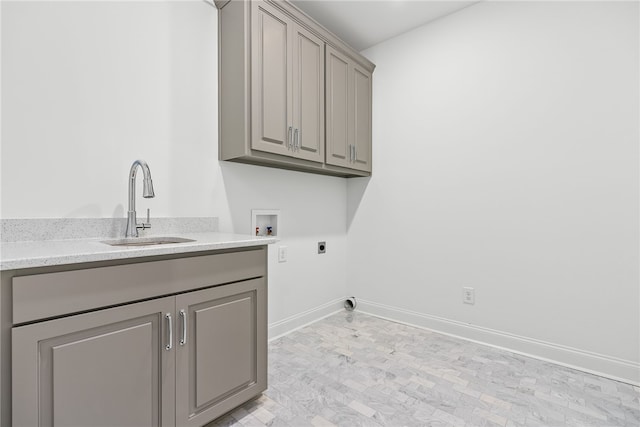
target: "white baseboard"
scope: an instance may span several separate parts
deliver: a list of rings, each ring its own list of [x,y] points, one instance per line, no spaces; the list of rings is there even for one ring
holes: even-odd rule
[[[358,306],[357,311],[396,322],[431,330],[440,333],[501,349],[583,371],[634,385],[640,387],[640,363],[626,360],[521,336],[426,314],[411,311],[374,302],[358,299]]]
[[[279,321],[269,324],[268,329],[268,333],[269,341],[273,340],[336,313],[343,309],[343,304],[346,298],[345,296],[314,308],[294,315]]]

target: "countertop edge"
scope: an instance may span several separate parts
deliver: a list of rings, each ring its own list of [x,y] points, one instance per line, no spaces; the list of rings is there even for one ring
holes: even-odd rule
[[[43,255],[17,257],[6,259],[0,259],[0,272],[43,267],[69,265],[105,261],[122,260],[169,255],[175,255],[267,245],[276,242],[277,238],[265,237],[255,237],[243,235],[233,235],[217,233],[210,234],[229,239],[215,241],[199,238],[194,242],[170,244],[159,246],[145,246],[122,248],[116,248],[107,246],[103,247],[99,239],[57,241],[56,243],[62,246],[67,245],[71,248],[75,247],[79,249],[60,254],[51,253]],[[40,242],[20,242],[16,244],[30,245],[36,245]],[[17,243],[3,244],[3,251],[12,245]],[[188,234],[183,235],[192,238],[195,236]]]

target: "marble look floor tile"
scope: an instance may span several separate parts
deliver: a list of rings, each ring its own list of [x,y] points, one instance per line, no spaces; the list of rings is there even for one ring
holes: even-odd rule
[[[315,416],[311,421],[311,425],[314,427],[335,427],[335,425],[327,420],[320,416]]]
[[[271,342],[269,346],[269,388],[263,395],[211,423],[209,427],[295,427],[312,426],[323,427],[386,426],[493,427],[640,426],[640,388],[553,364],[355,312],[333,315]]]
[[[366,405],[358,401],[353,400],[348,406],[353,409],[367,417],[371,418],[377,412]]]

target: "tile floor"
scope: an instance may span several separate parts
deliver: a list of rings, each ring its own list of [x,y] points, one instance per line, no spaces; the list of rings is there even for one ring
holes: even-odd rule
[[[357,312],[339,313],[271,342],[269,346],[269,389],[259,398],[218,419],[213,426],[443,426],[510,426],[640,426],[640,388],[549,363],[369,316]]]

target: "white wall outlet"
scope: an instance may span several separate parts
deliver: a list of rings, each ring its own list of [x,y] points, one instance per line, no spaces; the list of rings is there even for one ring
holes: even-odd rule
[[[287,247],[285,246],[280,246],[278,249],[278,260],[280,263],[288,261],[287,260]]]
[[[473,305],[475,302],[475,292],[474,288],[470,287],[463,287],[463,303],[469,304]]]

